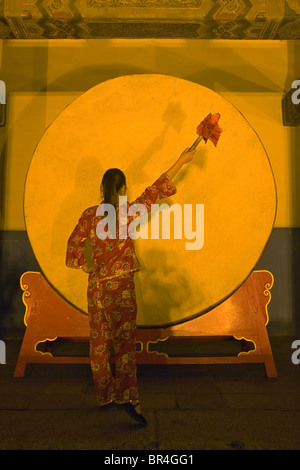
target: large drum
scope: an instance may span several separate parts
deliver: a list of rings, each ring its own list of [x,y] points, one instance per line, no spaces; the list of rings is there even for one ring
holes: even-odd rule
[[[271,234],[276,212],[276,189],[270,164],[264,148],[256,133],[237,109],[216,92],[194,83],[170,76],[145,74],[119,77],[99,84],[83,94],[65,109],[47,129],[36,149],[27,175],[24,203],[26,226],[31,244],[42,273],[59,294],[83,313],[87,313],[87,273],[66,267],[65,262],[67,240],[84,209],[100,203],[100,185],[103,173],[109,168],[116,167],[123,170],[127,178],[127,199],[132,201],[171,166],[185,148],[191,145],[196,138],[196,126],[210,113],[221,113],[219,124],[223,130],[217,148],[210,142],[200,142],[193,161],[180,172],[174,181],[178,194],[160,202],[181,209],[173,216],[170,209],[170,238],[151,239],[150,222],[145,215],[141,225],[140,238],[136,240],[136,252],[143,269],[135,275],[138,306],[138,327],[166,326],[180,323],[207,312],[230,296],[247,278],[258,262]],[[173,227],[182,223],[182,238],[176,238]],[[185,229],[188,225],[194,231],[193,240]],[[161,225],[169,220],[161,216]]]

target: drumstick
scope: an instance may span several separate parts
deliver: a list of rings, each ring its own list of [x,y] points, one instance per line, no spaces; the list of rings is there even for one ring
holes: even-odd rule
[[[203,138],[202,134],[201,136],[200,134],[198,137],[189,149],[189,151],[191,151],[195,149]]]

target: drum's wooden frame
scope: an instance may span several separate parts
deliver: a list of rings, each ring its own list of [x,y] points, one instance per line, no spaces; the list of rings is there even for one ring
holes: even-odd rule
[[[273,275],[267,271],[253,271],[244,284],[229,298],[220,305],[209,312],[192,320],[173,326],[165,328],[137,328],[137,341],[140,345],[140,350],[137,354],[137,364],[206,364],[229,363],[260,363],[264,364],[266,375],[270,377],[278,377],[266,327],[269,320],[267,307],[271,298],[270,291],[273,285]],[[26,307],[24,321],[26,328],[16,367],[14,373],[14,377],[23,377],[28,363],[59,363],[70,364],[89,363],[89,357],[66,357],[56,356],[51,352],[51,348],[43,352],[37,350],[38,343],[62,339],[72,341],[89,341],[89,327],[88,316],[69,304],[50,286],[41,273],[37,272],[25,272],[21,277],[20,282],[23,292],[23,301]],[[151,344],[167,340],[171,342],[180,341],[195,341],[228,339],[233,338],[241,341],[242,351],[236,355],[204,356],[191,355],[178,357],[171,356],[165,353],[150,350]],[[254,343],[254,348],[249,350],[249,342]]]

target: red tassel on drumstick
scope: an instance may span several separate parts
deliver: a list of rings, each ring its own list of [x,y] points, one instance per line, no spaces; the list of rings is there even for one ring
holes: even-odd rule
[[[196,130],[198,137],[189,149],[190,150],[194,150],[203,138],[206,144],[208,139],[209,140],[214,143],[216,147],[220,137],[222,130],[219,126],[218,122],[220,118],[220,114],[216,113],[213,115],[210,113],[198,126]]]

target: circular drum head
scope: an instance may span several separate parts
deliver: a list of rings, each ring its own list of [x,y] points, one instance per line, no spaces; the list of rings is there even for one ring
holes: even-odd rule
[[[140,238],[135,242],[137,256],[143,269],[135,275],[138,307],[137,325],[141,327],[157,327],[181,323],[209,311],[234,293],[248,277],[260,258],[271,234],[276,214],[276,190],[272,171],[264,148],[258,136],[238,110],[218,93],[197,84],[170,76],[145,74],[119,77],[99,84],[83,94],[66,108],[47,129],[35,150],[26,179],[24,206],[26,226],[30,242],[42,272],[54,289],[73,306],[87,314],[87,274],[79,270],[65,267],[67,241],[84,209],[100,204],[100,183],[104,172],[111,167],[118,167],[127,175],[127,200],[133,201],[164,172],[170,168],[183,150],[191,145],[197,137],[195,128],[210,113],[220,113],[220,126],[223,130],[217,148],[210,142],[200,143],[192,163],[184,167],[174,180],[177,190],[175,195],[159,203],[178,204],[182,210],[175,221],[182,226],[183,235],[181,239],[175,239],[171,220],[170,239],[152,239]],[[195,232],[192,240],[184,227],[184,220]],[[145,236],[150,222],[143,220],[141,235]],[[188,207],[192,207],[192,214],[188,214]]]

